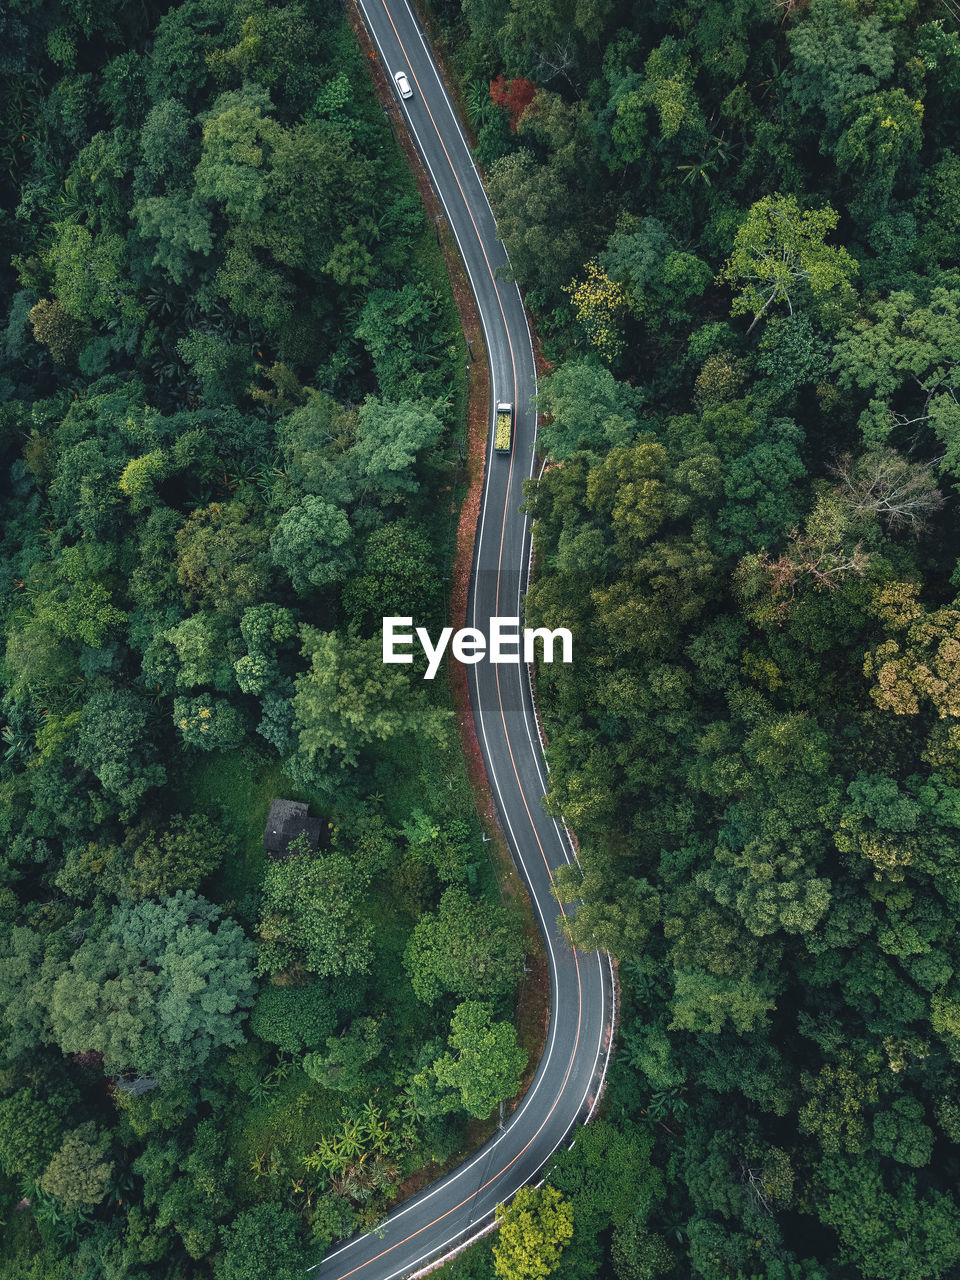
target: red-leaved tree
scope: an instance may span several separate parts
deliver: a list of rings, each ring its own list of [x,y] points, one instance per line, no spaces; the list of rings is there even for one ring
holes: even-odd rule
[[[515,78],[508,81],[501,74],[490,83],[490,96],[493,102],[508,113],[511,132],[515,130],[524,111],[531,103],[536,91],[535,84],[524,78]]]

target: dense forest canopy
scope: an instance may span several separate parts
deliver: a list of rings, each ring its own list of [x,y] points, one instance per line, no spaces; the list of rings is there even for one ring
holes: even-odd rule
[[[295,1277],[328,1241],[378,1219],[404,1177],[462,1147],[466,1125],[516,1088],[525,1064],[509,1014],[524,950],[485,863],[442,692],[378,663],[381,612],[442,618],[464,393],[462,343],[434,245],[339,7],[315,2],[12,0],[0,13],[0,271],[7,302],[0,351],[4,643],[0,996],[0,1169],[5,1221],[0,1275],[34,1280]],[[602,1116],[504,1213],[499,1234],[453,1264],[459,1277],[739,1280],[936,1280],[960,1269],[960,831],[960,43],[954,6],[936,0],[464,0],[434,0],[431,12],[459,78],[500,228],[552,366],[538,393],[546,471],[528,493],[537,557],[526,621],[573,629],[578,662],[538,673],[551,764],[549,805],[578,832],[581,862],[558,882],[576,945],[607,947],[618,960],[621,1023]],[[266,863],[260,838],[273,795],[300,797],[333,825],[331,844]]]
[[[338,5],[190,0],[180,4],[15,0],[0,9],[0,276],[5,296],[0,343],[2,758],[0,762],[0,1275],[15,1280],[241,1280],[300,1276],[332,1240],[379,1220],[411,1174],[452,1158],[520,1081],[528,1059],[512,1022],[525,949],[516,910],[505,908],[483,847],[445,690],[379,661],[383,611],[441,621],[463,476],[464,345],[439,249],[370,82],[355,36]],[[264,854],[264,826],[272,798],[306,801],[327,838]]]
[[[675,1276],[722,1280],[903,1280],[955,1276],[960,1265],[960,947],[960,522],[960,44],[954,6],[922,0],[693,0],[626,4],[611,0],[434,0],[433,11],[463,88],[501,231],[553,366],[538,392],[545,474],[528,491],[538,557],[527,622],[574,629],[576,664],[541,668],[539,686],[552,766],[550,804],[578,832],[582,869],[563,870],[558,896],[580,905],[570,937],[617,956],[623,1006],[603,1128],[560,1160],[549,1180],[572,1208],[572,1239],[554,1202],[523,1205],[505,1244],[483,1245],[454,1266],[458,1275]],[[634,1188],[632,1203],[616,1198],[624,1179]]]

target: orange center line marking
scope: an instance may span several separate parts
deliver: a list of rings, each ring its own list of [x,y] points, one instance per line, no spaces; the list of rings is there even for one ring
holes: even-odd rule
[[[576,1056],[582,1025],[582,984],[577,949],[571,946],[576,968],[578,991],[578,1014],[576,1038],[562,1086],[543,1121],[516,1155],[467,1197],[440,1215],[371,1258],[341,1275],[338,1280],[345,1280],[429,1229],[471,1201],[512,1167],[524,1154],[550,1120],[566,1089]],[[385,0],[380,1],[407,62],[462,198],[490,276],[502,318],[513,371],[514,405],[517,405],[517,375],[515,355],[503,306],[495,276],[474,216],[453,162],[413,67],[408,53]],[[501,719],[506,743],[518,789],[535,839],[551,882],[554,878],[521,783],[512,749],[503,706],[499,670],[496,677]],[[507,482],[507,492],[502,519],[497,575],[497,602],[499,606],[503,551],[516,443],[514,431]],[[565,916],[562,904],[558,904],[561,912]]]

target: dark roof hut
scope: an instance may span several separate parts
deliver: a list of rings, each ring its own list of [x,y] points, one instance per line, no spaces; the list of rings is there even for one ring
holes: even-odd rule
[[[308,805],[302,802],[276,798],[271,803],[264,836],[264,846],[269,856],[278,860],[290,856],[290,844],[304,836],[310,849],[315,850],[330,843],[330,824],[309,814]]]

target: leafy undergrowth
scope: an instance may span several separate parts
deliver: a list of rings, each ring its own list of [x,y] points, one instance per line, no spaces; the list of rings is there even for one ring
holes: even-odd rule
[[[291,1067],[286,1077],[273,1084],[257,1098],[250,1098],[239,1106],[230,1124],[229,1145],[237,1166],[239,1193],[243,1200],[253,1202],[262,1198],[269,1182],[277,1178],[281,1195],[288,1190],[290,1181],[305,1174],[301,1163],[325,1131],[335,1126],[340,1114],[342,1099],[310,1080],[299,1068]],[[241,1060],[236,1063],[238,1083],[252,1091],[261,1078],[251,1063],[245,1063]]]

